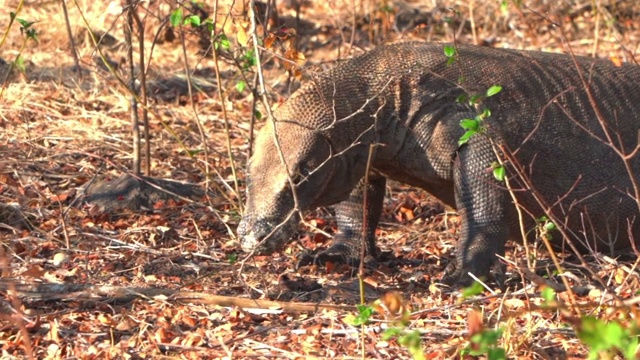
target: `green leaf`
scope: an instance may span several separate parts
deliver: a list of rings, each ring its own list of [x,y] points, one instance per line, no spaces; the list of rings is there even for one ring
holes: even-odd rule
[[[621,349],[626,341],[628,334],[619,322],[613,321],[604,326],[604,333],[602,339],[609,347],[615,347]]]
[[[549,221],[544,224],[544,229],[548,231],[552,231],[557,229],[555,223]]]
[[[421,337],[419,332],[417,331],[411,331],[413,332],[406,333],[399,338],[398,340],[399,344],[400,344],[409,348],[415,348],[419,346],[421,342]]]
[[[403,331],[402,329],[394,327],[390,327],[392,328],[387,328],[382,334],[382,339],[385,341],[395,338],[401,335],[402,335]]]
[[[456,102],[459,103],[463,103],[468,101],[468,96],[466,94],[462,94],[456,98]]]
[[[193,27],[197,27],[201,25],[201,20],[199,16],[197,15],[191,15],[184,19],[184,25],[190,25]]]
[[[500,6],[501,12],[506,15],[507,13],[508,15],[508,0],[502,0]]]
[[[210,33],[213,33],[214,29],[213,27],[213,23],[211,19],[206,19],[203,24],[206,26],[206,31]]]
[[[502,348],[492,348],[488,350],[487,355],[488,360],[500,360],[507,359],[506,355],[506,351]]]
[[[230,50],[230,42],[225,34],[220,34],[218,38],[218,40],[215,44],[216,46],[216,50],[220,47],[225,50],[228,51]]]
[[[26,35],[27,39],[31,39],[35,41],[37,41],[37,34],[35,29],[29,29],[27,30],[26,31]]]
[[[227,259],[229,263],[230,264],[234,264],[236,261],[237,263],[238,255],[234,253],[230,253],[232,254],[227,255]]]
[[[180,7],[179,8],[173,11],[170,16],[170,22],[173,27],[177,27],[181,24],[183,17],[183,9],[184,8]]]
[[[356,317],[354,314],[350,313],[344,317],[343,322],[349,325],[355,326],[354,324]]]
[[[482,131],[481,124],[482,120],[478,118],[474,119],[462,119],[460,122],[460,126],[467,131],[459,138],[458,142],[459,146],[466,144],[470,139],[474,135]]]
[[[238,92],[241,93],[244,91],[247,85],[245,81],[243,80],[239,80],[235,87]]]
[[[502,334],[502,330],[491,330],[487,329],[479,333],[474,334],[470,339],[471,344],[476,346],[467,346],[464,350],[462,354],[476,356],[487,355],[487,359],[494,360],[501,360],[506,359],[506,354],[505,350],[497,346]]]
[[[504,166],[496,163],[495,167],[494,165],[493,168],[493,175],[495,179],[501,182],[504,182],[506,174],[506,170]]]
[[[453,57],[456,53],[456,49],[455,46],[451,45],[445,45],[444,48],[444,54],[449,58]]]
[[[256,65],[256,60],[255,53],[254,49],[250,49],[243,57],[243,68],[246,70]]]
[[[480,127],[480,123],[481,122],[476,119],[464,119],[460,121],[460,125],[463,129],[467,130],[478,131]]]
[[[372,307],[371,306],[363,305],[358,305],[357,308],[359,313],[355,316],[353,318],[350,325],[357,326],[363,325],[368,323],[374,311]]]
[[[472,285],[465,288],[461,291],[463,299],[464,298],[466,298],[480,294],[484,291],[483,287],[479,282],[475,281]]]
[[[34,22],[29,22],[23,19],[19,18],[18,18],[15,20],[21,24],[23,29],[25,30],[29,28]]]
[[[398,343],[403,346],[407,348],[409,352],[412,356],[414,360],[424,360],[424,355],[422,347],[422,341],[420,331],[415,330],[398,337]]]
[[[502,330],[493,330],[487,329],[479,333],[475,334],[471,337],[471,341],[477,344],[483,345],[485,347],[496,345],[502,334]]]
[[[493,85],[488,89],[486,93],[486,97],[490,97],[495,95],[501,92],[502,91],[502,87],[499,85]]]
[[[545,287],[541,292],[541,295],[547,304],[552,304],[556,302],[556,293],[553,289],[549,287]]]
[[[481,96],[479,95],[472,95],[469,100],[469,104],[472,105],[476,105],[474,104],[478,103],[481,98]]]
[[[24,60],[24,59],[22,56],[18,56],[14,62],[14,67],[19,70],[19,71],[24,73],[26,70],[26,66]]]
[[[255,110],[254,115],[257,120],[261,120],[262,118],[262,114],[259,110]]]
[[[626,346],[623,350],[623,352],[625,359],[636,359],[636,349],[638,348],[639,342],[638,338],[636,337],[632,337],[634,338],[630,338]]]
[[[465,144],[469,141],[471,137],[477,133],[478,132],[470,130],[466,132],[459,138],[458,143],[458,145],[461,146]]]

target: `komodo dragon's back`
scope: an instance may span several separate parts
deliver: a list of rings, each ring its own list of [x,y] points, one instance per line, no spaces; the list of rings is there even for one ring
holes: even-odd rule
[[[555,54],[457,45],[454,57],[444,55],[445,44],[405,43],[380,47],[343,63],[309,81],[275,112],[275,123],[266,125],[257,139],[254,155],[249,164],[246,211],[238,230],[245,251],[274,252],[291,236],[299,219],[296,211],[335,204],[339,230],[332,248],[301,262],[358,259],[363,226],[367,226],[367,251],[375,255],[374,230],[380,215],[387,177],[423,188],[446,203],[457,208],[462,220],[456,263],[448,271],[448,281],[464,280],[468,271],[485,276],[508,238],[518,238],[520,233],[514,204],[503,183],[496,180],[491,173],[499,152],[506,163],[508,179],[519,204],[528,217],[535,218],[550,212],[577,247],[608,251],[628,246],[630,239],[640,236],[637,176],[640,172],[640,157],[637,153],[640,122],[640,66],[631,63],[618,66],[606,60]],[[484,134],[473,135],[468,143],[458,145],[463,132],[459,121],[480,115],[487,108],[492,114],[483,121]],[[377,144],[372,161],[373,172],[366,188],[363,181],[370,144]],[[503,91],[492,97],[482,96],[494,85],[500,85]],[[367,217],[363,223],[362,198],[367,191]]]

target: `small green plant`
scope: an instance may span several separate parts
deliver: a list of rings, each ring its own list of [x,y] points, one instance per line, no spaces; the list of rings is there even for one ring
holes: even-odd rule
[[[365,325],[369,322],[374,312],[373,307],[366,305],[358,305],[357,307],[358,311],[357,315],[353,316],[348,316],[344,321],[354,326],[358,326]]]
[[[497,345],[502,335],[502,330],[493,330],[485,329],[471,336],[470,343],[461,353],[462,358],[469,355],[472,356],[477,356],[486,355],[488,360],[499,360],[506,359],[506,351]]]
[[[639,344],[638,336],[640,332],[636,325],[629,328],[625,328],[617,321],[606,322],[591,316],[582,317],[580,326],[577,332],[578,336],[582,342],[590,347],[589,359],[596,359],[603,358],[607,355],[610,357],[617,353],[621,354],[625,359],[636,359],[637,351]]]
[[[231,50],[231,43],[228,38],[224,33],[217,34],[213,27],[213,23],[211,19],[202,20],[199,15],[190,15],[185,17],[183,7],[179,7],[170,14],[170,22],[173,27],[186,26],[190,26],[194,28],[203,27],[211,34],[213,46],[215,51],[222,49],[228,52]],[[253,69],[256,64],[255,49],[249,49],[242,52],[237,62],[240,68],[243,72],[247,72]],[[244,76],[236,83],[235,88],[238,93],[244,92],[248,86]]]
[[[36,41],[37,43],[37,34],[35,29],[31,28],[31,26],[36,22],[30,22],[20,18],[19,18],[14,19],[20,24],[20,33],[26,37],[26,39],[30,39]],[[10,15],[12,19],[15,18],[16,14],[12,12],[11,11]]]
[[[544,301],[541,305],[542,307],[549,308],[554,308],[558,307],[558,303],[556,291],[549,287],[544,287],[541,292],[541,296],[544,300]]]
[[[495,179],[501,182],[504,182],[506,174],[506,170],[504,166],[498,162],[493,162],[491,166],[492,166],[492,172],[494,176]]]
[[[10,75],[15,68],[24,73],[26,71],[25,64],[22,54],[29,40],[32,40],[38,43],[38,38],[36,30],[31,26],[36,22],[31,22],[17,17],[16,12],[10,12],[10,23],[9,28],[14,21],[20,24],[20,32],[25,37],[14,60],[10,64],[10,68],[7,72],[4,79],[0,79],[2,86],[0,90],[0,97],[3,93]],[[6,39],[6,32],[5,35],[0,42],[1,47]]]
[[[458,143],[461,146],[465,144],[476,134],[486,134],[486,127],[484,124],[484,120],[491,116],[491,112],[488,108],[484,108],[481,112],[472,119],[468,118],[463,119],[460,121],[460,125],[466,132],[459,138]],[[468,102],[469,105],[473,107],[477,107],[483,99],[497,95],[502,91],[502,87],[498,85],[493,85],[482,95],[476,94],[469,97],[465,95],[458,96],[457,102]],[[495,162],[491,164],[494,177],[500,182],[504,182],[506,174],[506,170],[503,164]]]
[[[178,7],[177,9],[172,12],[171,11],[170,19],[170,23],[173,27],[177,27],[181,24],[183,17],[183,9],[182,7]]]
[[[454,45],[445,45],[444,49],[444,53],[445,55],[448,59],[447,61],[447,65],[451,65],[456,60],[457,50]]]
[[[467,324],[469,336],[469,343],[461,352],[461,357],[465,358],[469,356],[477,356],[486,355],[487,359],[496,360],[506,359],[506,351],[502,348],[498,346],[498,344],[502,335],[502,330],[485,329],[483,322],[483,317],[482,312],[477,309],[474,309],[469,312],[467,319]]]
[[[418,330],[408,331],[404,328],[397,327],[393,327],[386,330],[382,335],[382,340],[387,341],[395,338],[399,344],[405,347],[410,353],[414,360],[422,360],[425,358],[422,346],[422,341],[421,334]]]
[[[458,143],[461,145],[465,144],[469,141],[471,137],[477,134],[485,134],[486,128],[483,123],[485,119],[491,116],[491,112],[488,108],[484,108],[481,113],[480,113],[472,119],[467,118],[460,121],[460,126],[467,131],[460,137]],[[474,107],[480,104],[481,100],[494,96],[501,92],[502,87],[498,85],[492,85],[486,92],[484,96],[478,95],[473,95],[467,99],[466,96],[462,96],[457,99],[459,102],[468,101],[469,105]]]
[[[214,42],[214,46],[215,50],[222,49],[226,51],[230,51],[231,46],[230,42],[225,34],[219,34],[216,38]],[[213,25],[211,21],[207,20],[206,24],[211,28]]]
[[[546,216],[542,216],[535,220],[536,221],[539,234],[539,237],[543,238],[543,236],[550,240],[553,238],[551,232],[557,229],[556,225]]]
[[[474,280],[474,283],[469,286],[462,289],[461,291],[462,297],[461,301],[477,295],[481,294],[484,290],[483,286],[478,282]]]
[[[354,315],[352,314],[345,318],[345,322],[354,326],[360,326],[365,325],[370,322],[372,316],[377,313],[387,318],[390,322],[390,327],[383,332],[382,339],[386,341],[393,339],[397,340],[398,344],[405,347],[415,360],[422,360],[425,358],[423,353],[421,333],[417,330],[408,330],[410,312],[407,308],[405,301],[399,293],[391,292],[386,294],[380,299],[375,301],[371,306],[367,305],[357,305],[358,313]]]

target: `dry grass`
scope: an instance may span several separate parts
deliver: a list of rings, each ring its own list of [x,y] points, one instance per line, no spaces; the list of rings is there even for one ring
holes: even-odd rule
[[[0,124],[0,202],[14,205],[23,212],[25,221],[1,220],[3,278],[0,305],[2,357],[11,358],[224,358],[255,358],[360,357],[363,342],[367,358],[409,358],[409,352],[395,340],[382,340],[379,332],[389,324],[375,320],[361,336],[358,328],[345,324],[346,311],[328,310],[310,313],[247,310],[234,307],[178,302],[163,296],[116,302],[101,297],[48,300],[29,294],[16,295],[15,284],[85,284],[186,290],[221,295],[295,301],[356,304],[360,301],[356,284],[348,275],[311,268],[302,269],[297,275],[318,280],[324,289],[308,293],[291,291],[281,276],[297,277],[292,256],[300,252],[297,243],[275,256],[253,258],[242,268],[232,261],[239,250],[233,234],[239,218],[238,195],[234,193],[222,109],[226,107],[231,125],[230,141],[242,182],[253,99],[249,93],[233,89],[241,78],[239,68],[225,57],[219,60],[225,101],[221,101],[215,81],[213,59],[203,55],[195,30],[185,29],[188,64],[206,90],[196,94],[192,108],[185,93],[175,90],[184,84],[185,62],[179,40],[152,45],[158,27],[177,5],[171,1],[152,3],[145,28],[149,73],[161,99],[149,104],[153,176],[204,184],[211,180],[209,195],[200,202],[160,204],[149,211],[94,214],[75,198],[97,175],[115,176],[132,167],[130,97],[115,75],[126,77],[125,65],[112,74],[97,65],[96,52],[88,37],[81,13],[94,31],[109,32],[117,43],[101,47],[107,57],[120,65],[125,56],[122,31],[124,22],[118,2],[82,1],[67,3],[83,73],[76,74],[59,2],[28,2],[17,17],[30,21],[38,32],[38,43],[29,41],[21,54],[27,67],[10,75],[1,96]],[[588,351],[571,328],[580,320],[564,308],[541,309],[541,290],[528,281],[510,281],[511,289],[460,303],[457,293],[449,293],[434,285],[452,255],[457,224],[455,215],[433,215],[440,207],[426,194],[395,184],[385,208],[380,245],[405,261],[383,264],[366,278],[366,297],[371,302],[391,290],[402,293],[407,305],[420,313],[412,317],[408,328],[421,330],[424,352],[431,358],[459,357],[460,350],[469,344],[468,333],[479,312],[487,329],[503,328],[500,344],[511,358],[586,358]],[[298,45],[307,58],[305,70],[311,72],[382,42],[420,38],[435,41],[452,41],[488,43],[492,46],[565,52],[569,44],[576,54],[593,54],[631,61],[640,43],[640,7],[630,0],[605,8],[611,1],[595,1],[603,6],[597,16],[590,1],[523,1],[524,6],[501,10],[499,1],[442,1],[437,9],[416,0],[407,3],[431,14],[431,24],[400,34],[392,30],[394,14],[380,10],[392,1],[338,1],[302,3]],[[636,320],[636,306],[610,306],[613,294],[626,299],[634,295],[639,277],[633,263],[609,262],[600,257],[589,263],[607,282],[608,290],[594,290],[579,298],[581,313],[632,325]],[[271,61],[265,73],[273,103],[283,99],[293,88],[280,62]],[[25,39],[15,23],[0,53],[7,63],[14,62]],[[296,10],[277,0],[281,23],[295,26]],[[582,269],[568,265],[574,286],[595,285]],[[330,232],[333,225],[321,209],[307,216]],[[8,11],[15,11],[19,1],[4,1],[5,15],[0,18],[0,29],[8,29]],[[301,243],[314,247],[326,242],[322,235],[302,237]],[[525,258],[522,246],[513,244],[507,255],[509,260]],[[224,27],[236,50],[235,36],[242,21]],[[203,148],[208,148],[211,173],[206,175]],[[206,131],[206,140],[201,139],[196,124],[196,114]],[[539,264],[549,263],[543,253]],[[563,24],[553,27],[549,19]]]

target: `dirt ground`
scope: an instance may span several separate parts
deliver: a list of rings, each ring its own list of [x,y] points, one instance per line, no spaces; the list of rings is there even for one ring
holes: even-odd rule
[[[280,253],[245,259],[234,233],[242,211],[245,166],[254,132],[265,122],[265,108],[283,101],[306,79],[340,61],[386,43],[410,40],[468,43],[494,47],[549,51],[607,58],[614,62],[635,62],[640,56],[640,4],[632,0],[502,0],[387,1],[383,0],[327,1],[275,0],[257,5],[259,52],[268,105],[260,99],[251,23],[242,1],[187,2],[181,6],[173,0],[135,2],[132,63],[128,59],[126,2],[66,0],[71,40],[67,29],[62,2],[3,0],[4,16],[0,17],[0,240],[0,340],[3,358],[73,359],[242,358],[429,358],[502,358],[547,359],[584,358],[615,346],[619,349],[600,356],[622,357],[640,332],[635,295],[639,285],[635,257],[614,259],[591,253],[583,264],[570,254],[558,254],[574,292],[549,293],[548,288],[562,283],[548,254],[537,245],[508,244],[506,289],[482,289],[478,294],[465,296],[438,283],[448,262],[452,261],[459,222],[455,213],[424,192],[391,182],[378,235],[380,247],[391,256],[365,272],[362,291],[353,268],[307,266],[296,271],[295,262],[304,250],[327,247],[336,227],[329,208],[305,213],[306,226],[301,226],[299,236]],[[130,82],[131,68],[138,78],[135,89],[141,89],[140,49],[144,48],[147,105],[138,104],[139,125],[143,123],[143,108],[147,108],[150,150],[149,177],[133,175],[134,159]],[[215,41],[205,25],[196,27],[174,19],[180,6],[183,19],[216,19]],[[356,325],[361,293],[374,312],[365,325]],[[523,276],[528,253],[536,254],[535,275]],[[396,336],[386,336],[390,329],[396,329]]]

